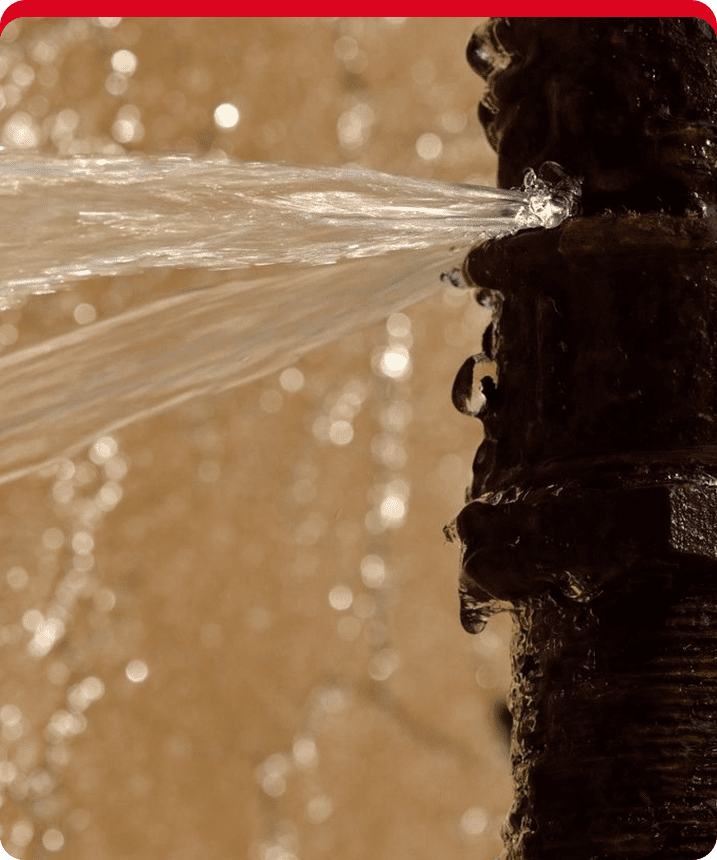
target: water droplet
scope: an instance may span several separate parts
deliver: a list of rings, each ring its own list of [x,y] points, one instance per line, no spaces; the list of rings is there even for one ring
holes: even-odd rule
[[[339,713],[348,706],[348,697],[345,691],[338,687],[330,687],[321,691],[318,697],[319,705],[326,713],[335,714]]]
[[[384,585],[386,578],[386,569],[384,561],[379,555],[371,554],[363,557],[360,564],[361,576],[362,580],[367,587],[372,588],[379,588]]]
[[[375,116],[373,109],[368,104],[360,103],[340,115],[337,122],[337,135],[341,146],[347,149],[357,149],[367,142]]]
[[[10,836],[12,843],[23,848],[29,844],[33,837],[34,833],[34,828],[30,821],[22,820],[13,825]]]
[[[25,63],[21,63],[14,67],[11,75],[13,82],[19,87],[24,88],[32,84],[35,77],[35,73],[32,67]]]
[[[297,765],[303,768],[315,768],[318,762],[318,754],[315,741],[310,738],[302,737],[296,739],[293,745],[292,750],[294,759]]]
[[[126,677],[133,683],[141,683],[148,677],[149,671],[147,664],[144,661],[136,659],[129,662],[126,667],[125,670]]]
[[[81,325],[85,325],[94,322],[97,317],[97,312],[93,305],[84,302],[77,305],[73,311],[73,315],[76,322]]]
[[[71,544],[73,551],[79,555],[87,555],[91,553],[94,547],[94,539],[90,533],[86,531],[78,531],[73,535]]]
[[[43,833],[42,839],[42,843],[46,850],[53,852],[60,851],[64,845],[65,840],[61,831],[56,828],[50,828]]]
[[[85,710],[94,702],[98,700],[104,695],[105,689],[103,682],[98,678],[94,676],[89,676],[82,681],[69,689],[67,695],[68,706],[72,712],[80,712]]]
[[[486,611],[487,607],[487,603],[477,601],[465,592],[459,589],[460,605],[460,621],[463,628],[468,634],[479,634],[486,626],[490,613]]]
[[[5,725],[12,726],[17,724],[22,720],[22,713],[20,708],[12,704],[7,704],[0,708],[0,721]]]
[[[116,597],[113,591],[108,588],[100,588],[93,596],[93,602],[96,609],[101,612],[110,612],[114,607],[116,603]]]
[[[397,494],[390,493],[385,496],[380,505],[380,514],[382,519],[386,525],[396,526],[401,524],[405,518],[406,514],[406,500]]]
[[[483,354],[470,356],[463,364],[456,375],[452,391],[452,403],[458,411],[472,417],[478,417],[482,412],[487,401],[496,389],[496,383],[493,377],[496,371],[496,365]]]
[[[113,138],[120,143],[128,143],[142,138],[138,133],[138,128],[137,124],[127,119],[118,119],[113,123],[111,131]]]
[[[6,580],[9,586],[14,590],[19,590],[25,587],[29,580],[29,576],[26,570],[19,566],[13,566],[6,572]]]
[[[118,504],[122,497],[122,490],[120,486],[114,482],[107,482],[99,490],[95,499],[95,503],[99,509],[104,512],[108,512],[114,508]]]
[[[375,655],[370,662],[369,667],[369,674],[372,679],[376,681],[385,681],[393,674],[400,665],[400,655],[394,649],[384,648]]]
[[[344,63],[349,62],[357,56],[359,49],[356,39],[350,36],[341,36],[334,42],[334,53],[336,57]]]
[[[129,84],[127,76],[113,72],[107,76],[105,83],[105,88],[111,95],[120,96],[126,92]]]
[[[129,76],[135,73],[137,66],[137,57],[133,52],[127,49],[122,49],[117,51],[112,55],[111,62],[112,69],[117,73]]]
[[[28,652],[37,659],[44,657],[65,634],[65,625],[63,621],[57,618],[49,618],[44,620],[35,628],[33,638],[28,645]]]
[[[329,439],[334,445],[341,446],[349,444],[353,439],[354,435],[354,431],[350,422],[343,420],[331,422],[328,432]]]
[[[465,584],[461,581],[458,588],[460,603],[460,620],[465,631],[471,634],[480,633],[485,627],[489,618],[496,614],[514,609],[510,601],[496,599],[486,592],[482,591],[477,585],[471,584],[469,591]]]
[[[450,134],[458,134],[466,129],[468,121],[468,116],[466,112],[455,109],[444,112],[440,119],[442,125]]]
[[[349,587],[343,584],[338,584],[331,589],[328,597],[329,603],[334,610],[343,611],[349,609],[353,601],[353,592]]]
[[[304,385],[304,374],[298,368],[293,367],[283,370],[279,377],[279,384],[284,390],[290,393],[295,393],[301,390]]]
[[[477,807],[471,807],[464,812],[461,818],[461,828],[463,832],[471,836],[477,836],[483,834],[487,828],[489,820],[488,814],[484,809]]]
[[[118,445],[116,440],[110,436],[98,438],[90,449],[89,454],[90,458],[95,464],[100,465],[116,455],[118,451]]]
[[[71,108],[67,108],[62,110],[55,116],[51,131],[51,135],[53,142],[57,143],[63,138],[70,138],[79,124],[79,114]]]
[[[280,753],[276,753],[269,756],[256,770],[256,777],[264,792],[272,797],[279,797],[283,795],[286,789],[286,778],[289,768],[289,762],[286,756]]]
[[[431,131],[420,136],[416,142],[415,147],[417,153],[421,159],[428,161],[434,160],[440,157],[443,152],[443,143],[440,137]]]
[[[22,112],[17,112],[8,119],[3,128],[2,133],[2,140],[8,146],[23,149],[32,149],[39,145],[40,139],[40,131],[33,119],[29,114]]]
[[[214,113],[214,121],[218,128],[225,130],[230,130],[234,128],[239,124],[241,116],[239,110],[234,104],[228,103],[222,103],[215,108]]]
[[[412,328],[410,318],[404,313],[398,312],[390,315],[386,322],[386,327],[388,332],[391,337],[400,338],[408,338],[411,334]]]

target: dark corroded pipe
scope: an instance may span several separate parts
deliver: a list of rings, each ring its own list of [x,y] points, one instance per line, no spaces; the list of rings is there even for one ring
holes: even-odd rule
[[[711,28],[699,19],[492,19],[476,33],[467,50],[472,65],[488,82],[479,114],[498,153],[500,184],[517,185],[524,169],[555,161],[583,187],[583,214],[550,231],[530,231],[487,242],[471,252],[464,267],[480,301],[494,310],[481,355],[470,358],[456,377],[454,403],[483,420],[486,436],[476,455],[472,488],[454,527],[463,545],[461,584],[463,626],[477,632],[490,612],[510,606],[517,620],[513,644],[513,764],[517,795],[504,832],[508,860],[693,860],[709,853],[717,836],[717,246],[715,142],[717,138],[717,41]],[[546,171],[570,182],[554,164]]]

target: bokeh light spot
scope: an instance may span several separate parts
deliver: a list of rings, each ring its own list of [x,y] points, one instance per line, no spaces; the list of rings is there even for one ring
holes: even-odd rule
[[[234,128],[239,124],[240,118],[240,111],[234,104],[228,103],[222,103],[215,108],[214,113],[214,121],[217,127],[224,130],[230,130]]]

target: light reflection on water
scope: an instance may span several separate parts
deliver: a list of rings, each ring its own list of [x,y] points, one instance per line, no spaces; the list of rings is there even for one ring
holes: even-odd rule
[[[265,377],[236,393],[193,399],[162,418],[150,418],[158,404],[224,388],[238,371],[227,361],[238,326],[222,284],[186,273],[87,280],[2,313],[0,339],[4,352],[35,350],[34,378],[12,379],[13,363],[1,358],[0,384],[26,409],[34,392],[57,390],[71,368],[105,362],[115,316],[136,314],[114,343],[119,361],[128,340],[142,357],[135,371],[141,384],[159,344],[168,349],[163,378],[170,380],[191,326],[168,326],[168,310],[199,308],[214,288],[213,323],[225,315],[226,349],[170,393],[139,384],[131,405],[122,391],[78,389],[105,417],[75,411],[63,431],[60,395],[52,433],[19,432],[0,446],[0,468],[18,462],[10,444],[38,446],[29,458],[85,444],[37,476],[3,486],[0,521],[4,529],[0,770],[2,843],[16,857],[125,858],[284,858],[419,856],[427,844],[443,857],[491,860],[498,851],[497,828],[509,801],[505,754],[484,715],[505,687],[506,667],[501,649],[477,652],[458,627],[454,584],[457,559],[441,545],[440,528],[459,507],[478,430],[449,409],[451,375],[479,343],[480,314],[456,288],[446,288],[425,305],[372,307],[376,282],[365,259],[356,264],[353,320],[374,326],[283,366],[263,355]],[[485,184],[491,165],[477,167],[477,129],[465,127],[478,95],[461,55],[474,22],[365,19],[212,21],[163,21],[107,19],[23,21],[0,38],[0,134],[5,147],[90,156],[167,151],[241,160],[341,164],[348,160],[395,173]],[[49,338],[60,338],[62,351],[42,357]],[[130,412],[148,420],[116,432]],[[335,284],[337,307],[345,307],[346,282]],[[287,286],[275,303],[292,307]],[[504,644],[505,627],[486,632]],[[160,315],[142,313],[149,297]]]
[[[419,180],[356,167],[317,168],[182,157],[112,157],[60,159],[10,152],[0,155],[0,216],[4,222],[2,258],[0,262],[0,305],[8,306],[30,293],[47,292],[83,278],[141,272],[153,267],[187,267],[225,270],[290,263],[293,267],[324,266],[403,251],[443,250],[450,268],[450,248],[461,253],[479,238],[540,224],[523,192]]]
[[[444,280],[461,289],[459,266],[475,240],[541,224],[535,195],[396,177],[356,168],[317,169],[172,158],[112,158],[62,160],[9,154],[0,157],[0,219],[6,224],[0,261],[0,306],[16,307],[30,296],[68,287],[86,278],[144,272],[165,267],[222,270],[246,269],[245,276],[214,273],[213,285],[156,298],[150,294],[140,305],[97,321],[96,305],[84,301],[73,306],[73,321],[82,326],[0,359],[0,481],[12,480],[62,454],[75,453],[95,437],[199,396],[249,382],[287,365],[306,352],[332,342],[436,292]],[[396,313],[387,348],[374,355],[375,371],[397,381],[410,374],[409,334]],[[353,433],[345,421],[334,421],[327,430],[335,444],[349,444]],[[261,408],[270,413],[281,409],[282,395],[266,393]],[[390,505],[398,511],[403,502],[395,499]]]

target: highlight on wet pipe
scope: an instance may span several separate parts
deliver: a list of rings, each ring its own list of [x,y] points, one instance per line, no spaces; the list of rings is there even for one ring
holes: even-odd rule
[[[698,18],[493,18],[477,29],[468,47],[468,61],[487,83],[478,114],[499,157],[499,185],[513,186],[527,168],[543,172],[567,190],[580,186],[582,213],[553,229],[488,240],[470,252],[463,271],[476,287],[476,300],[492,312],[481,355],[470,357],[455,379],[454,404],[483,422],[486,437],[477,451],[466,505],[447,532],[462,544],[461,619],[468,632],[479,632],[489,615],[506,608],[513,612],[512,762],[516,796],[503,833],[508,860],[692,860],[710,855],[717,836],[717,345],[717,256],[715,211],[717,123],[717,40],[711,27]]]

